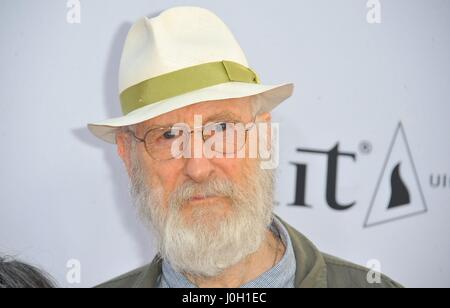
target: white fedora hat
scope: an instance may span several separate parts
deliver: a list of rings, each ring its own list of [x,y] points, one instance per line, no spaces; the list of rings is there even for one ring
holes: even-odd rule
[[[140,123],[163,114],[186,106],[205,101],[252,96],[256,98],[253,102],[259,107],[258,113],[267,112],[292,95],[293,83],[274,85],[262,85],[257,75],[249,66],[245,55],[231,32],[221,19],[207,9],[182,6],[166,10],[154,18],[143,17],[132,26],[127,36],[121,58],[119,73],[119,95],[124,116],[88,124],[89,130],[96,136],[110,143],[115,143],[115,135],[118,128]]]

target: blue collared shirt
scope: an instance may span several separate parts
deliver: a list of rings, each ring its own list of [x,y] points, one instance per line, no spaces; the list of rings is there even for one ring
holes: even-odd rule
[[[253,280],[248,282],[239,288],[294,288],[294,283],[296,268],[296,261],[291,241],[288,233],[286,229],[278,219],[275,216],[271,225],[271,229],[279,233],[282,240],[286,248],[285,254],[282,258],[276,265]],[[195,288],[197,287],[186,278],[183,274],[176,271],[171,267],[170,263],[163,259],[162,268],[162,275],[159,277],[158,288]]]

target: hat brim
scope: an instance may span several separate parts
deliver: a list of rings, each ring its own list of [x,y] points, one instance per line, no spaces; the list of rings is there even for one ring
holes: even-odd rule
[[[170,98],[138,109],[124,116],[88,124],[89,130],[97,137],[112,144],[116,143],[116,131],[121,127],[137,124],[156,117],[162,114],[197,103],[205,101],[251,96],[255,95],[259,104],[260,108],[257,113],[269,112],[280,103],[292,95],[294,86],[292,83],[276,85],[266,85],[238,82],[228,82],[194,91]]]

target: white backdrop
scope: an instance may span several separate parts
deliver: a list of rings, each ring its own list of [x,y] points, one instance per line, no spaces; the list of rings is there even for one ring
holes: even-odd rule
[[[377,259],[382,271],[406,286],[450,286],[450,242],[448,237],[450,212],[450,106],[450,2],[445,0],[381,0],[381,23],[367,23],[367,0],[237,1],[108,0],[81,0],[81,23],[68,24],[66,0],[3,0],[0,5],[0,141],[0,254],[9,254],[42,267],[51,273],[63,287],[90,287],[150,261],[154,253],[153,241],[137,218],[130,201],[126,173],[112,145],[105,144],[91,136],[84,125],[88,122],[120,115],[117,93],[117,74],[121,48],[130,25],[142,15],[155,16],[164,9],[177,5],[198,5],[212,10],[228,24],[246,53],[251,65],[266,84],[291,81],[297,85],[295,95],[274,111],[274,120],[280,123],[282,153],[277,190],[278,214],[310,238],[322,250],[363,265]],[[69,260],[78,260],[81,267],[81,280],[78,284],[67,278]],[[333,149],[338,144],[337,182],[333,184]],[[391,194],[397,207],[388,209]],[[400,176],[395,176],[395,166],[400,167]],[[352,204],[347,210],[332,209]],[[403,126],[395,135],[400,122]],[[306,168],[305,178],[300,172]]]

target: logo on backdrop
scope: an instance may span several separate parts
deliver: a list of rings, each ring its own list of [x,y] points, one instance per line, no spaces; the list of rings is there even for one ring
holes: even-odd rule
[[[386,156],[364,223],[365,228],[420,214],[427,212],[427,206],[420,183],[413,158],[402,123],[399,123],[395,131]],[[338,160],[343,159],[349,159],[355,163],[357,159],[357,153],[341,151],[338,143],[329,150],[298,148],[296,152],[324,156],[327,161],[325,194],[327,203],[330,208],[340,211],[349,209],[356,205],[357,201],[337,202]],[[297,168],[295,199],[291,205],[312,208],[307,202],[306,186],[307,180],[307,164],[301,163],[292,163]],[[360,145],[360,152],[367,154],[371,152],[371,143],[365,142]]]
[[[368,227],[427,212],[427,206],[419,180],[414,162],[404,129],[401,122],[397,127],[393,138],[390,145],[388,153],[367,214],[364,226]]]
[[[336,196],[337,190],[338,159],[342,157],[351,158],[354,162],[356,159],[356,153],[342,152],[339,149],[339,142],[333,148],[327,151],[314,149],[298,148],[297,152],[326,156],[327,160],[326,200],[328,205],[333,209],[338,210],[344,210],[353,207],[356,203],[355,201],[345,204],[338,203]],[[306,187],[307,165],[305,164],[292,163],[297,166],[296,194],[294,203],[290,205],[296,205],[306,207],[313,207],[306,204],[305,200],[306,196]]]

